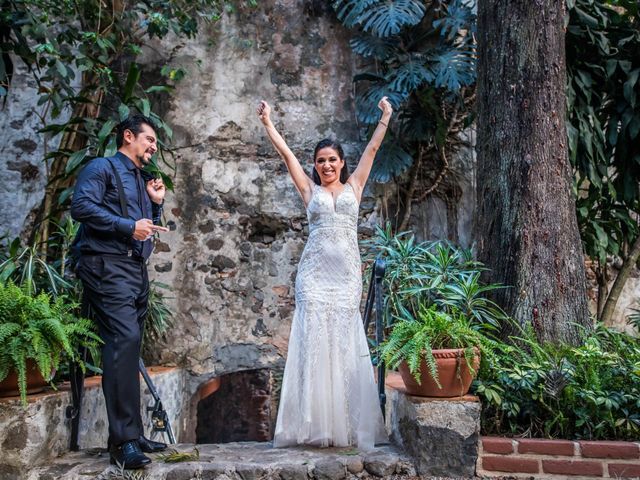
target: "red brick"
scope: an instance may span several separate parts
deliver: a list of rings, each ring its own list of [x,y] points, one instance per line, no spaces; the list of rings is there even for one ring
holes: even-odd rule
[[[489,471],[494,471],[516,473],[539,473],[539,468],[538,461],[531,459],[525,459],[517,457],[501,456],[486,456],[482,455],[482,469]]]
[[[597,458],[628,459],[635,459],[640,458],[640,450],[637,444],[631,442],[615,441],[582,441],[580,442],[582,457]]]
[[[543,472],[552,474],[571,475],[594,476],[603,476],[604,471],[602,463],[597,461],[565,460],[559,460],[543,459],[542,464]]]
[[[518,442],[518,453],[530,453],[551,455],[574,456],[574,443],[570,441],[564,440],[532,439],[520,439]]]
[[[482,444],[483,452],[489,453],[500,454],[509,454],[514,452],[513,447],[513,443],[510,438],[498,437],[482,437]]]
[[[640,477],[640,464],[611,463],[609,463],[608,468],[609,472],[609,476],[613,478],[629,478],[633,477],[637,478]]]

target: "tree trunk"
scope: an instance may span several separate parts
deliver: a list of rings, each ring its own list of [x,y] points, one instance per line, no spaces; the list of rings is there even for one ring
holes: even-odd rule
[[[478,209],[476,231],[480,259],[489,267],[489,280],[511,286],[497,291],[496,299],[519,324],[532,323],[540,340],[579,343],[579,333],[573,322],[586,326],[590,325],[587,303],[585,270],[572,190],[572,176],[568,160],[565,121],[565,95],[566,73],[563,17],[565,13],[564,1],[552,0],[480,0],[478,30],[479,63],[478,68]]]

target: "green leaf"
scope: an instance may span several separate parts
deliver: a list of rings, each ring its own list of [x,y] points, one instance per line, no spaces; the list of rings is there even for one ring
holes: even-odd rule
[[[416,0],[394,0],[375,3],[365,10],[359,18],[359,22],[365,32],[369,32],[374,35],[382,38],[397,35],[404,27],[416,25],[421,21],[426,11],[423,2]]]
[[[576,6],[573,10],[576,14],[579,20],[583,23],[589,27],[595,28],[599,26],[598,20],[594,17],[588,14],[583,10],[577,7]]]
[[[131,98],[133,94],[134,90],[140,79],[141,71],[137,63],[133,62],[130,65],[125,84],[122,94],[122,98],[124,103],[128,102]]]
[[[408,94],[408,92],[400,92],[393,90],[389,85],[382,83],[370,85],[363,94],[356,97],[356,109],[358,120],[366,124],[376,124],[381,116],[381,111],[377,106],[382,97],[387,96],[394,109],[398,109]]]
[[[393,72],[389,79],[390,83],[389,84],[391,89],[401,92],[411,92],[417,89],[418,87],[427,82],[432,82],[435,78],[434,73],[418,61],[411,61],[411,60],[406,63],[393,71]]]
[[[58,198],[58,205],[62,206],[72,195],[74,191],[74,186],[70,186],[72,187],[68,187],[61,192]]]
[[[597,223],[593,222],[592,221],[592,225],[595,231],[598,240],[602,248],[606,248],[608,244],[608,236],[602,228]]]
[[[372,57],[381,60],[386,60],[398,53],[397,44],[397,40],[392,42],[392,39],[383,39],[378,37],[367,35],[360,35],[350,40],[350,46],[354,52],[366,58]]]
[[[130,114],[130,108],[125,104],[123,103],[122,102],[118,108],[118,112],[120,121],[122,121],[126,119]]]
[[[104,151],[103,155],[106,157],[110,157],[116,154],[117,148],[116,140],[115,136],[111,136]]]
[[[148,99],[141,99],[141,105],[140,109],[141,109],[143,115],[148,117],[150,114],[151,109],[150,108],[150,103]]]
[[[157,92],[170,93],[174,91],[175,87],[168,85],[157,85],[147,88],[144,92],[148,94]]]
[[[98,134],[98,141],[99,145],[103,145],[108,136],[110,135],[112,131],[116,124],[115,120],[109,119],[103,125]]]
[[[468,49],[461,49],[453,47],[441,51],[431,57],[431,68],[435,75],[435,85],[440,88],[446,88],[452,92],[456,92],[463,86],[474,84],[476,78],[475,69],[475,52]]]
[[[66,66],[60,61],[61,60],[56,59],[55,64],[56,69],[63,78],[67,78],[68,74]]]
[[[86,157],[90,147],[87,147],[73,153],[68,159],[67,164],[65,168],[65,172],[67,175],[74,171],[83,161]]]
[[[629,73],[627,81],[624,83],[623,90],[624,98],[630,103],[632,107],[635,107],[636,99],[636,94],[634,89],[637,82],[640,69],[636,69]]]
[[[629,139],[634,140],[638,137],[638,133],[640,132],[640,116],[637,114],[635,114],[629,124],[628,130],[629,132]]]
[[[403,173],[413,164],[413,160],[412,156],[402,149],[398,143],[393,141],[386,141],[382,146],[378,152],[372,167],[370,175],[371,180],[378,183],[386,183],[390,181],[395,177]]]

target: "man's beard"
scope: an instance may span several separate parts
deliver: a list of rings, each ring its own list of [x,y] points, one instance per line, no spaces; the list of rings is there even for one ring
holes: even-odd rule
[[[151,155],[147,158],[145,157],[147,153],[148,152],[146,152],[141,155],[137,157],[142,166],[150,165],[152,156]]]

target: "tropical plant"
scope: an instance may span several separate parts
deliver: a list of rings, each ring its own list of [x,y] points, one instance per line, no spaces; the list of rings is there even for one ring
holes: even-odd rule
[[[52,222],[58,219],[68,203],[75,174],[82,165],[92,157],[115,153],[115,140],[111,132],[116,123],[131,112],[139,112],[150,117],[159,125],[160,141],[159,161],[154,160],[151,170],[161,174],[159,167],[173,169],[173,162],[165,153],[165,148],[172,136],[172,130],[152,109],[152,101],[172,92],[175,85],[187,73],[184,67],[168,63],[160,67],[162,77],[159,83],[151,84],[143,78],[143,68],[139,60],[145,46],[153,39],[162,38],[170,33],[178,37],[193,38],[202,22],[215,22],[238,2],[223,0],[167,0],[126,3],[120,0],[74,2],[49,0],[13,0],[4,2],[0,14],[0,32],[3,51],[0,60],[0,96],[10,91],[15,57],[26,64],[38,87],[40,110],[35,112],[41,121],[45,152],[44,159],[48,181],[36,229],[31,238],[45,254]],[[163,174],[164,181],[171,189],[171,178]],[[254,0],[248,0],[248,4],[256,5]]]
[[[71,258],[69,254],[71,245],[80,225],[67,215],[60,223],[55,223],[56,229],[47,241],[58,255],[54,258],[48,258],[39,250],[37,242],[29,246],[22,246],[20,239],[16,238],[7,245],[0,254],[0,282],[4,283],[10,280],[22,287],[31,295],[44,291],[55,297],[63,294],[75,301],[80,299],[80,286],[76,278],[70,274],[69,269]]]
[[[395,323],[388,337],[380,347],[380,356],[390,368],[396,368],[403,362],[407,362],[409,370],[420,385],[421,365],[423,358],[435,383],[440,387],[437,365],[433,353],[433,349],[464,349],[464,357],[471,372],[475,373],[472,364],[476,349],[487,355],[490,351],[492,342],[471,326],[465,316],[459,313],[452,314],[439,310],[435,304],[429,307],[421,306],[416,317],[412,319],[410,314],[406,312],[404,317]]]
[[[145,323],[144,335],[142,349],[143,347],[143,356],[153,358],[153,350],[157,345],[160,340],[164,338],[167,332],[172,325],[172,321],[173,313],[168,306],[166,300],[170,297],[166,297],[162,290],[172,290],[169,286],[163,283],[155,281],[150,281],[148,303],[148,311]]]
[[[93,331],[93,323],[89,320],[77,317],[74,313],[78,306],[61,295],[53,300],[44,292],[34,295],[11,283],[0,283],[0,382],[13,370],[17,373],[18,385],[22,402],[26,405],[26,389],[27,359],[33,360],[44,379],[50,379],[53,373],[58,369],[63,358],[79,363],[83,371],[85,367],[78,355],[80,347],[95,349],[100,342],[99,338]]]
[[[449,158],[463,143],[459,134],[472,122],[472,107],[474,95],[476,51],[474,36],[476,19],[474,2],[462,0],[445,1],[435,0],[333,0],[332,4],[340,21],[355,32],[350,44],[354,52],[362,57],[363,68],[354,78],[357,87],[356,106],[357,120],[366,126],[371,132],[379,117],[376,104],[384,94],[398,112],[377,157],[370,176],[376,182],[387,183],[411,169],[405,184],[404,211],[399,230],[407,229],[412,201],[421,200],[441,186],[451,168]]]
[[[47,291],[56,297],[72,285],[43,257],[36,245],[26,246],[21,246],[20,239],[16,238],[9,245],[0,264],[0,283],[5,283],[10,280],[24,288],[27,294],[32,295]]]
[[[390,222],[383,227],[376,227],[376,232],[372,239],[362,243],[368,249],[364,259],[370,262],[379,256],[385,260],[386,266],[384,281],[385,292],[384,311],[387,326],[391,326],[398,319],[410,320],[416,317],[422,307],[429,308],[434,305],[440,310],[451,315],[463,315],[473,328],[480,330],[489,330],[497,328],[506,315],[488,296],[491,291],[502,287],[498,285],[486,285],[481,282],[480,275],[484,268],[482,264],[474,260],[469,250],[459,249],[447,242],[440,241],[418,243],[411,232],[393,233]]]
[[[568,115],[567,122],[569,152],[576,174],[577,210],[582,240],[586,253],[595,261],[595,271],[598,283],[598,315],[604,323],[609,321],[622,288],[640,255],[640,232],[636,212],[640,211],[640,117],[637,106],[637,98],[640,93],[640,57],[636,54],[640,49],[640,31],[638,27],[638,3],[632,0],[567,0],[569,19],[566,38],[568,83],[567,90]],[[608,287],[609,279],[608,261],[612,256],[622,258],[624,265],[609,293]]]
[[[598,324],[593,332],[584,332],[583,344],[577,347],[561,344],[539,343],[532,327],[521,330],[511,344],[497,343],[492,357],[482,365],[473,389],[483,399],[482,428],[484,434],[490,434],[572,439],[619,439],[637,440],[640,435],[640,340]]]
[[[639,335],[640,335],[640,310],[638,309],[632,309],[633,313],[628,316],[627,319],[627,323],[637,330]]]

